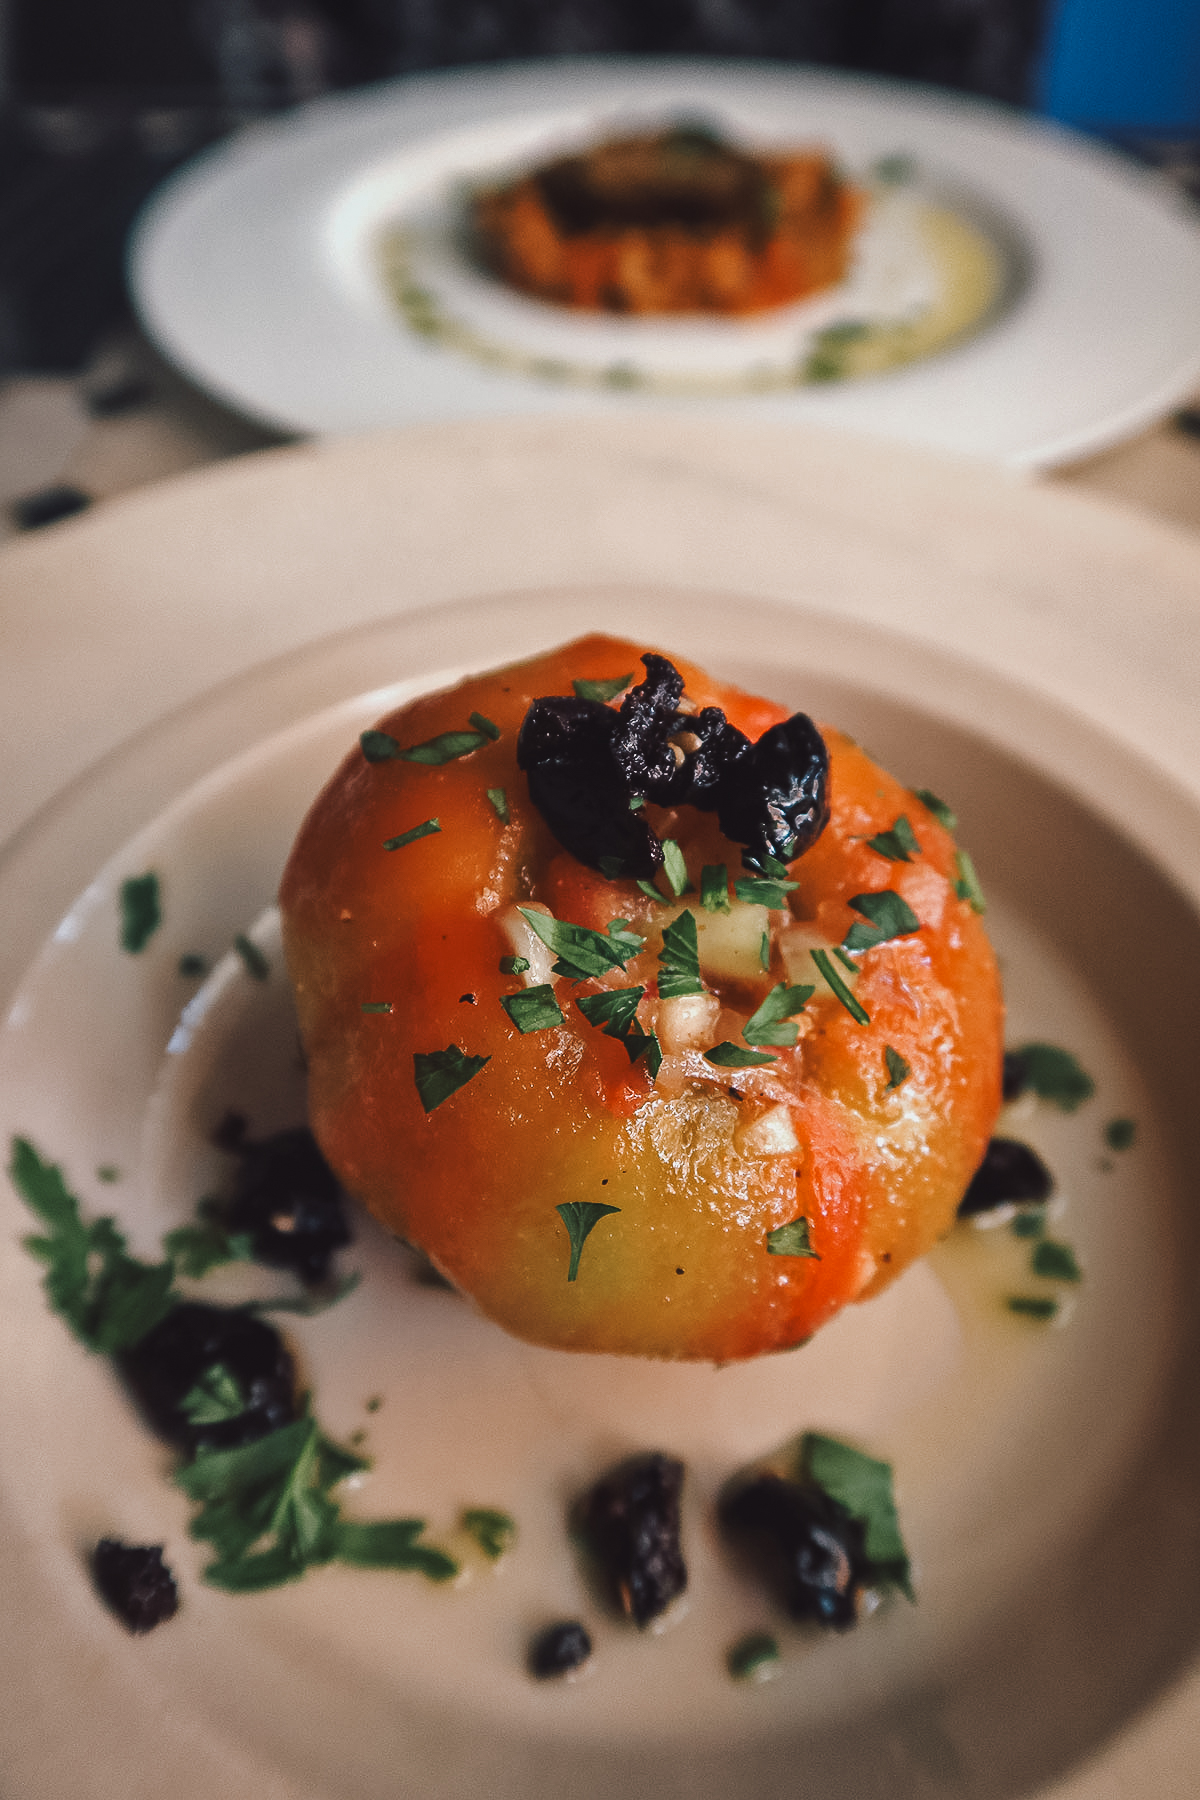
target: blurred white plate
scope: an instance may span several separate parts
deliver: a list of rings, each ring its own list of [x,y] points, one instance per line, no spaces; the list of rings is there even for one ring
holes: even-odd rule
[[[1155,180],[1105,149],[1014,113],[929,90],[802,69],[601,60],[424,76],[330,100],[220,146],[177,175],[151,202],[133,238],[130,279],[146,329],[189,375],[231,404],[285,430],[332,432],[427,420],[646,405],[689,405],[721,416],[835,422],[917,444],[1039,467],[1095,450],[1147,424],[1187,393],[1200,375],[1200,229],[1182,202]],[[898,155],[913,160],[921,187],[992,241],[1002,269],[1002,301],[980,329],[925,360],[872,377],[791,388],[787,373],[821,325],[854,318],[864,294],[861,272],[844,294],[786,310],[775,321],[654,324],[638,320],[589,321],[502,291],[454,255],[445,215],[455,185],[628,122],[701,113],[755,140],[827,144],[854,174]],[[388,224],[410,216],[420,228],[395,282],[411,296],[403,313],[384,280],[382,242]],[[895,290],[920,294],[925,275],[910,245],[900,257]]]
[[[690,650],[727,674],[835,715],[903,775],[951,795],[990,891],[1012,999],[1012,1029],[1072,1043],[1100,1080],[1099,1098],[1073,1119],[1042,1113],[1029,1124],[1057,1171],[1086,1277],[1065,1330],[1022,1334],[992,1305],[993,1251],[1021,1249],[1008,1235],[933,1263],[797,1356],[726,1374],[608,1366],[517,1347],[440,1296],[410,1288],[386,1243],[364,1230],[360,1294],[301,1329],[322,1415],[338,1433],[366,1422],[380,1466],[356,1501],[364,1516],[420,1508],[439,1532],[464,1500],[511,1504],[525,1536],[505,1578],[454,1593],[333,1569],[279,1594],[235,1600],[204,1589],[166,1462],[110,1381],[46,1310],[15,1197],[0,1200],[0,1566],[9,1629],[0,1640],[5,1778],[23,1798],[253,1794],[267,1800],[579,1796],[781,1800],[807,1788],[840,1800],[876,1794],[1151,1800],[1200,1778],[1195,1666],[1200,1600],[1200,1319],[1186,1279],[1198,1253],[1191,1153],[1200,986],[1200,739],[1191,702],[1200,600],[1192,541],[1096,505],[829,434],[735,428],[715,443],[673,420],[457,427],[252,459],[111,507],[3,556],[11,654],[0,670],[3,752],[17,798],[37,799],[122,735],[222,675],[244,672],[111,755],[20,834],[0,864],[0,1133],[25,1132],[66,1165],[91,1211],[117,1210],[145,1254],[212,1172],[203,1132],[214,1108],[244,1097],[267,1126],[298,1104],[282,987],[247,983],[227,959],[190,1050],[165,1056],[182,1004],[178,952],[217,953],[267,905],[296,820],[324,773],[395,682],[424,684],[601,626]],[[735,1608],[761,1615],[712,1552],[703,1503],[731,1460],[814,1422],[860,1435],[896,1461],[922,1600],[813,1647],[788,1632],[784,1677],[763,1693],[727,1686],[718,1658]],[[567,1692],[528,1685],[519,1664],[528,1627],[581,1599],[562,1526],[561,1495],[607,1455],[654,1434],[693,1461],[694,1611],[661,1641],[602,1627],[596,1676]],[[184,1611],[149,1640],[129,1640],[94,1601],[80,1563],[87,1542],[106,1529],[166,1542],[185,1582]],[[142,959],[115,949],[115,886],[150,865],[163,872],[167,925]],[[1138,1117],[1139,1148],[1102,1171],[1100,1126],[1115,1111]]]

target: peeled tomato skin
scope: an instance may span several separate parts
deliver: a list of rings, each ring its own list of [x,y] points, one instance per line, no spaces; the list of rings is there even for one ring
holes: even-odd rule
[[[715,923],[698,904],[701,866],[720,862],[741,877],[741,847],[722,838],[713,814],[647,807],[654,829],[680,843],[695,890],[668,909],[627,881],[609,881],[563,852],[530,802],[515,756],[518,727],[534,698],[571,692],[574,679],[642,678],[642,647],[596,636],[416,701],[378,723],[405,747],[467,725],[473,711],[499,726],[499,739],[441,767],[394,760],[370,765],[356,746],[316,801],[298,836],[281,885],[284,943],[308,1065],[311,1126],[341,1181],[393,1232],[418,1246],[484,1313],[518,1336],[563,1348],[726,1362],[801,1343],[849,1301],[876,1292],[948,1230],[999,1109],[1003,1011],[994,959],[980,920],[954,892],[954,840],[920,802],[837,731],[824,731],[831,758],[831,824],[791,868],[790,913],[753,912],[772,938],[772,966],[705,978],[723,1002],[714,1041],[739,1041],[747,1017],[776,983],[816,979],[784,965],[782,944],[799,931],[835,945],[856,918],[848,898],[894,886],[919,915],[921,931],[863,954],[855,990],[872,1023],[858,1026],[834,996],[820,988],[800,1017],[800,1042],[762,1069],[717,1069],[696,1052],[667,1057],[657,1082],[574,1006],[575,994],[645,984],[639,1022],[651,1027],[662,927],[689,905],[704,935]],[[620,917],[647,939],[642,955],[606,982],[554,982],[564,1025],[521,1035],[499,1002],[525,985],[498,966],[514,948],[502,924],[517,904],[599,930]],[[718,683],[673,656],[696,706],[717,705],[752,739],[786,716],[786,709]],[[413,1056],[453,1046],[488,1061],[479,1073],[428,1114],[417,1095]],[[587,1235],[574,1282],[567,1282],[570,1240],[556,1207],[575,1200],[617,1207]],[[889,828],[906,813],[922,849],[910,864],[889,862],[863,840]],[[816,1258],[769,1255],[767,1233],[804,1215]],[[754,1127],[766,1114],[789,1121],[796,1148],[756,1149]],[[440,830],[389,853],[383,842],[435,817]],[[885,1044],[911,1064],[908,1080],[889,1093]],[[487,789],[504,789],[510,822],[499,820]]]

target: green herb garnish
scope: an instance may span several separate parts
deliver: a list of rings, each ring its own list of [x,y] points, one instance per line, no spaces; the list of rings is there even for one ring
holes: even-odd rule
[[[957,897],[966,901],[977,914],[983,914],[986,910],[986,901],[972,860],[967,851],[959,849],[956,853],[956,862],[958,877],[954,885],[954,890]]]
[[[804,1215],[795,1220],[772,1230],[766,1236],[766,1246],[768,1254],[779,1256],[798,1257],[821,1260],[811,1245],[809,1221]]]
[[[658,958],[660,969],[658,987],[661,999],[702,994],[704,989],[700,974],[696,918],[690,909],[685,909],[663,930],[661,951]]]
[[[771,990],[745,1025],[742,1035],[748,1044],[793,1047],[798,1039],[798,1026],[788,1022],[802,1011],[816,989],[810,985],[789,986],[781,982]]]
[[[607,703],[614,699],[626,689],[634,679],[633,671],[619,678],[597,680],[575,679],[572,684],[576,696],[583,700]]]
[[[703,1053],[706,1060],[718,1067],[744,1068],[764,1065],[779,1060],[772,1054],[754,1050],[725,1041]]]
[[[243,1303],[243,1310],[257,1315],[276,1313],[282,1313],[304,1317],[319,1316],[346,1298],[360,1286],[362,1278],[360,1272],[346,1272],[332,1290],[312,1291]]]
[[[426,1528],[424,1520],[409,1518],[389,1521],[355,1522],[338,1519],[334,1538],[334,1553],[337,1560],[359,1568],[418,1573],[435,1582],[453,1580],[459,1572],[459,1564],[439,1548],[419,1542]]]
[[[1046,1226],[1046,1210],[1044,1206],[1033,1206],[1024,1208],[1016,1212],[1011,1221],[1011,1230],[1015,1236],[1026,1239],[1036,1239],[1043,1236]]]
[[[1108,1148],[1115,1152],[1122,1152],[1132,1147],[1136,1141],[1137,1131],[1136,1122],[1130,1118],[1121,1117],[1110,1120],[1104,1128],[1104,1139]]]
[[[645,1055],[652,1079],[657,1075],[662,1059],[661,1048],[656,1034],[642,1031],[637,1024],[636,1011],[645,989],[640,987],[610,990],[577,998],[576,1005],[591,1024],[622,1043],[632,1064]]]
[[[731,909],[728,887],[728,872],[726,864],[719,865],[705,865],[702,870],[700,896],[702,908],[711,913],[729,913]]]
[[[238,933],[233,940],[233,946],[248,974],[254,979],[261,982],[268,981],[270,974],[270,964],[268,959],[260,948],[244,933]]]
[[[103,1183],[110,1184],[117,1182],[120,1178],[120,1171],[117,1166],[110,1164],[98,1165],[95,1176]]]
[[[583,1247],[590,1233],[605,1215],[617,1213],[622,1209],[606,1203],[573,1201],[559,1204],[556,1208],[566,1227],[570,1242],[570,1256],[567,1279],[570,1284],[576,1280]]]
[[[516,1524],[510,1515],[499,1510],[487,1508],[469,1508],[462,1513],[460,1522],[462,1529],[470,1535],[489,1560],[496,1561],[510,1548],[516,1537]]]
[[[233,1262],[253,1261],[253,1239],[247,1232],[230,1232],[225,1222],[225,1207],[219,1199],[209,1196],[198,1202],[195,1220],[166,1233],[162,1246],[182,1276],[199,1278],[214,1268]]]
[[[512,1022],[523,1035],[561,1025],[565,1022],[551,983],[531,987],[512,995],[501,996],[500,1003]]]
[[[393,851],[426,837],[440,833],[441,829],[439,818],[433,817],[399,835],[384,841],[383,846],[384,851]]]
[[[765,931],[761,934],[759,956],[760,966],[764,972],[770,973],[771,967],[771,948],[769,932]]]
[[[735,881],[734,888],[737,898],[745,903],[777,910],[786,907],[786,894],[799,886],[798,882],[766,877],[744,877]]]
[[[499,960],[499,971],[508,975],[522,974],[527,972],[531,966],[527,958],[514,955],[506,955]]]
[[[668,906],[672,903],[659,891],[652,881],[640,877],[636,884],[641,891],[662,906]],[[615,872],[619,874],[619,869]]]
[[[501,735],[500,729],[494,722],[477,712],[472,712],[469,716],[469,722],[475,730],[491,741],[497,741]]]
[[[833,966],[828,954],[823,950],[815,949],[810,951],[811,957],[826,983],[843,1006],[860,1025],[870,1025],[870,1017]]]
[[[872,948],[901,936],[908,935],[920,929],[920,920],[901,895],[889,889],[881,892],[864,893],[852,897],[848,903],[853,910],[862,914],[867,923],[857,920],[851,926],[841,947],[848,951],[860,951]]]
[[[488,788],[486,792],[487,798],[501,823],[506,824],[510,823],[510,813],[505,790],[501,788]]]
[[[1054,1318],[1059,1310],[1059,1303],[1057,1299],[1050,1297],[1016,1295],[1007,1297],[1006,1305],[1009,1312],[1042,1321],[1048,1321]]]
[[[756,1632],[739,1639],[727,1652],[726,1665],[732,1678],[741,1681],[762,1681],[772,1673],[780,1662],[780,1650],[776,1639],[768,1633]]]
[[[162,922],[160,881],[156,873],[151,871],[142,875],[128,878],[122,882],[120,890],[121,944],[124,951],[134,954],[141,952]]]
[[[645,940],[629,929],[625,921],[615,920],[610,922],[606,933],[567,923],[537,911],[523,907],[518,909],[535,933],[557,956],[554,972],[573,980],[602,977],[615,968],[623,969],[644,947]]]
[[[128,1255],[125,1238],[110,1215],[84,1225],[76,1197],[67,1188],[59,1166],[44,1162],[28,1139],[13,1138],[10,1174],[21,1197],[47,1228],[45,1234],[27,1237],[25,1247],[47,1267],[43,1285],[50,1304],[88,1348],[107,1355],[132,1345],[157,1324],[176,1302],[173,1262],[148,1264]]]
[[[1035,1274],[1053,1279],[1071,1282],[1081,1282],[1082,1274],[1071,1246],[1043,1237],[1035,1245],[1032,1256],[1032,1269]]]
[[[360,737],[360,745],[367,760],[376,763],[392,760],[402,760],[425,765],[440,766],[464,756],[486,744],[498,731],[493,725],[489,731],[478,729],[470,731],[462,730],[445,732],[416,745],[404,747],[390,734],[377,730],[364,731]],[[482,723],[490,726],[490,720]]]
[[[180,1403],[181,1410],[190,1423],[196,1426],[224,1423],[240,1416],[247,1410],[248,1399],[237,1377],[225,1364],[219,1362],[209,1366],[197,1382]]]
[[[430,1113],[477,1075],[489,1060],[490,1056],[470,1056],[453,1043],[444,1050],[414,1054],[414,1079],[424,1112]]]
[[[920,854],[920,845],[906,815],[900,815],[895,821],[891,828],[866,840],[868,847],[890,861],[910,862],[913,855]]]
[[[838,1440],[815,1433],[806,1433],[802,1440],[799,1460],[801,1477],[819,1487],[865,1526],[864,1550],[870,1565],[869,1578],[873,1585],[897,1587],[909,1600],[914,1600],[909,1559],[901,1533],[894,1497],[892,1469],[888,1463],[874,1459]]]
[[[676,840],[664,837],[661,841],[663,857],[663,869],[675,897],[679,899],[689,888],[689,878],[683,851]]]
[[[891,1046],[887,1045],[884,1049],[884,1058],[889,1078],[884,1091],[891,1092],[903,1084],[911,1075],[911,1066],[905,1058]]]
[[[393,1003],[389,1001],[379,1001],[377,1002],[365,1002],[361,1004],[361,1011],[366,1014],[390,1015],[393,1010]]]
[[[948,830],[952,832],[957,829],[958,819],[952,808],[929,789],[915,789],[911,790],[932,815]]]
[[[1051,1044],[1034,1042],[1022,1046],[1016,1053],[1021,1062],[1026,1086],[1040,1098],[1052,1103],[1064,1112],[1072,1113],[1095,1093],[1095,1083],[1071,1053]]]

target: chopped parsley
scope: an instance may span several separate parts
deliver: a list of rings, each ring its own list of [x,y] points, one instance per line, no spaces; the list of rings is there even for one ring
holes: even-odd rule
[[[1047,1278],[1078,1283],[1083,1277],[1074,1253],[1070,1246],[1048,1238],[1041,1238],[1035,1244],[1032,1255],[1032,1268],[1034,1273]]]
[[[754,1050],[725,1041],[704,1052],[705,1059],[717,1067],[744,1068],[765,1065],[778,1060],[773,1054]]]
[[[756,1632],[745,1635],[731,1646],[726,1655],[726,1666],[731,1677],[738,1681],[761,1682],[774,1673],[780,1661],[780,1649],[777,1641],[770,1633]]]
[[[636,884],[642,892],[662,906],[669,906],[670,902],[649,879],[640,878]],[[616,878],[619,873],[618,868],[610,878]],[[607,869],[601,871],[607,873]],[[606,862],[611,859],[604,859]]]
[[[661,841],[663,857],[663,869],[675,897],[679,899],[689,888],[689,878],[683,851],[676,840],[664,837]]]
[[[477,1075],[491,1058],[487,1056],[469,1056],[460,1047],[452,1044],[443,1050],[426,1053],[414,1053],[414,1076],[418,1094],[425,1112],[430,1113]]]
[[[121,919],[121,946],[127,953],[136,954],[141,952],[162,923],[161,895],[159,877],[152,870],[140,876],[130,877],[122,882],[119,895]]]
[[[911,1066],[905,1058],[890,1045],[884,1047],[884,1058],[889,1077],[884,1092],[890,1092],[901,1086],[911,1076]]]
[[[764,972],[770,973],[771,967],[771,946],[769,932],[765,931],[761,934],[759,956],[760,966]]]
[[[914,789],[913,792],[927,809],[947,830],[952,832],[957,829],[958,819],[952,808],[929,789]]]
[[[551,983],[531,987],[512,995],[501,996],[500,1002],[511,1021],[523,1035],[561,1025],[565,1022]]]
[[[920,930],[920,920],[902,896],[890,888],[881,892],[864,893],[852,897],[847,904],[862,916],[862,920],[853,921],[841,947],[848,951],[866,950]]]
[[[589,1235],[604,1216],[617,1213],[622,1209],[606,1203],[573,1201],[559,1204],[555,1209],[562,1219],[567,1230],[570,1242],[570,1256],[567,1277],[568,1283],[573,1283],[577,1277],[582,1250]]]
[[[1032,1206],[1023,1208],[1017,1211],[1011,1221],[1011,1230],[1015,1236],[1027,1239],[1036,1239],[1043,1236],[1046,1228],[1046,1210],[1044,1206]]]
[[[1022,1091],[1030,1089],[1040,1098],[1051,1103],[1064,1112],[1071,1113],[1095,1094],[1095,1083],[1070,1052],[1048,1043],[1034,1042],[1022,1046],[1013,1055],[1019,1062],[1022,1079]]]
[[[590,1024],[622,1043],[632,1064],[645,1055],[652,1079],[656,1077],[662,1061],[661,1048],[656,1034],[642,1031],[636,1021],[637,1006],[645,991],[642,986],[612,990],[577,998],[576,1004]]]
[[[801,1477],[816,1485],[865,1526],[864,1551],[869,1563],[869,1580],[874,1586],[898,1588],[909,1600],[914,1600],[909,1559],[900,1529],[894,1497],[891,1465],[870,1457],[839,1440],[809,1432],[801,1440],[799,1463]]]
[[[491,741],[497,741],[501,735],[500,729],[494,722],[477,712],[472,712],[469,716],[469,722],[475,730]]]
[[[737,898],[747,904],[758,905],[775,910],[787,907],[786,894],[800,886],[797,882],[777,878],[761,877],[744,877],[735,881],[734,887]]]
[[[983,914],[986,910],[986,901],[972,860],[968,852],[961,849],[956,852],[956,864],[958,875],[954,885],[954,890],[957,897],[966,901],[977,914]]]
[[[743,1028],[743,1037],[748,1044],[763,1045],[794,1046],[798,1039],[798,1027],[789,1021],[802,1011],[816,989],[811,985],[789,986],[781,982],[769,992]]]
[[[902,814],[895,821],[891,828],[866,840],[868,847],[887,859],[893,861],[910,862],[913,856],[919,854],[921,848],[907,816]]]
[[[501,788],[488,788],[486,792],[487,798],[500,822],[507,825],[510,821],[510,813],[505,790]]]
[[[505,955],[499,961],[499,972],[509,975],[522,974],[528,971],[531,966],[527,958],[515,955]]]
[[[240,958],[248,974],[254,979],[261,982],[268,981],[270,974],[270,962],[261,949],[244,933],[238,933],[233,940],[233,947]]]
[[[581,699],[606,704],[614,699],[626,689],[634,679],[634,671],[621,677],[597,680],[575,679],[572,684],[576,696]]]
[[[383,850],[391,852],[428,836],[439,834],[441,830],[439,818],[433,817],[397,836],[384,841]]]
[[[658,958],[660,969],[658,980],[659,995],[663,999],[702,994],[704,989],[700,973],[696,916],[689,909],[685,909],[663,930],[661,951]]]
[[[495,1562],[510,1548],[516,1537],[516,1523],[509,1514],[490,1508],[469,1508],[462,1513],[460,1522],[463,1530],[472,1537],[487,1558]]]
[[[1136,1122],[1130,1118],[1121,1117],[1110,1120],[1104,1128],[1104,1137],[1107,1147],[1114,1152],[1122,1152],[1132,1147],[1136,1141],[1137,1133]]]
[[[766,1236],[767,1253],[776,1256],[799,1257],[820,1260],[818,1254],[811,1246],[809,1221],[804,1215],[795,1220],[772,1230]]]
[[[180,1403],[181,1410],[190,1423],[197,1426],[224,1423],[239,1417],[246,1412],[249,1402],[241,1383],[234,1372],[223,1363],[217,1362],[208,1367],[197,1382]]]
[[[611,920],[605,933],[558,920],[540,912],[522,907],[517,909],[535,933],[555,954],[558,960],[553,966],[554,972],[573,980],[605,976],[615,968],[623,969],[643,949],[645,940],[630,929],[624,920]]]
[[[250,1232],[230,1232],[225,1222],[225,1209],[220,1200],[210,1196],[199,1201],[194,1220],[167,1233],[163,1241],[164,1249],[182,1276],[199,1278],[214,1268],[232,1262],[252,1262],[254,1254],[253,1237]]]
[[[360,746],[368,762],[377,763],[392,760],[400,760],[435,766],[440,766],[462,757],[483,746],[489,741],[496,728],[492,727],[490,733],[479,729],[469,731],[463,730],[445,732],[414,746],[404,747],[391,735],[376,729],[363,732],[360,737]]]
[[[810,951],[812,959],[828,986],[845,1009],[858,1024],[866,1026],[870,1024],[870,1017],[833,966],[828,954],[823,950],[815,949]]]
[[[712,913],[722,912],[728,914],[731,910],[728,888],[728,870],[725,864],[719,865],[704,865],[702,870],[700,896],[702,908]]]
[[[1015,1295],[1007,1297],[1006,1304],[1009,1312],[1041,1321],[1050,1321],[1059,1313],[1059,1300],[1052,1297],[1038,1296]]]
[[[393,1004],[389,1001],[379,1001],[377,1002],[364,1002],[361,1006],[361,1011],[366,1014],[391,1014],[393,1010]]]

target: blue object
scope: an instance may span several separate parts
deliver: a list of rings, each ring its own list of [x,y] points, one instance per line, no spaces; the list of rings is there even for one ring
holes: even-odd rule
[[[1057,0],[1049,14],[1041,82],[1040,109],[1051,117],[1084,129],[1161,136],[1200,135],[1200,0]]]

